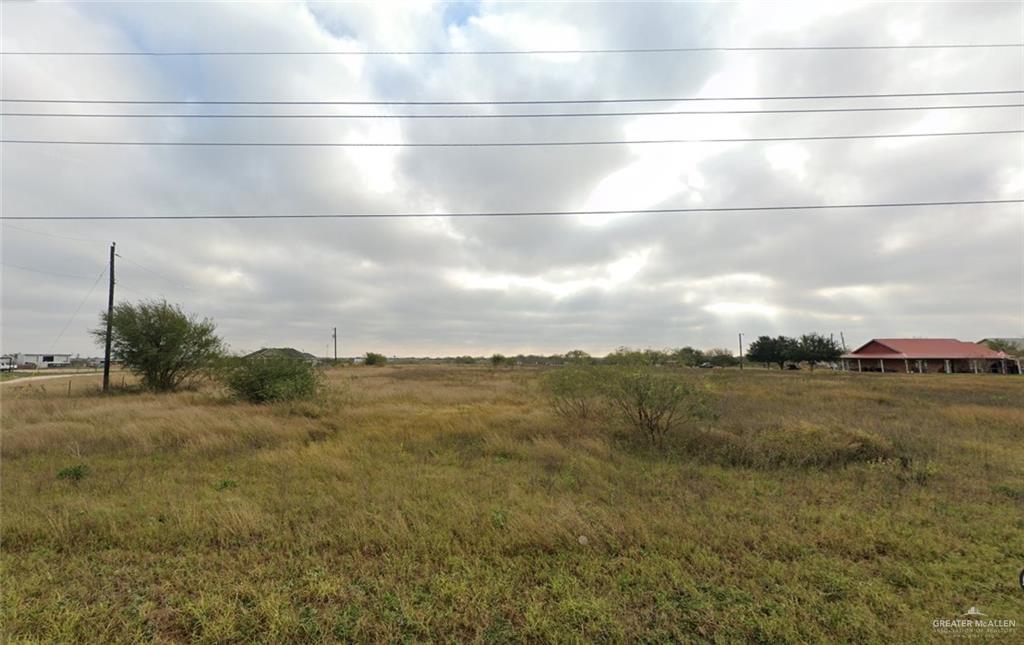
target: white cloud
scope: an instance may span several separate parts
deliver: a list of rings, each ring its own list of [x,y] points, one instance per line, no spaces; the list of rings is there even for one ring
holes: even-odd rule
[[[417,220],[22,223],[42,233],[100,240],[89,243],[3,229],[4,263],[93,277],[106,260],[107,239],[117,239],[125,297],[157,293],[220,322],[222,334],[236,347],[257,347],[263,341],[317,348],[335,324],[346,329],[344,352],[459,353],[512,348],[550,352],[579,346],[596,351],[622,345],[721,345],[737,331],[792,334],[839,326],[849,339],[888,335],[987,336],[1020,334],[1019,205],[908,209],[496,219],[440,217],[445,212],[662,208],[704,206],[1018,198],[1024,190],[1018,135],[850,141],[483,149],[377,148],[334,149],[43,147],[5,145],[2,170],[3,214],[78,215],[413,212],[439,215]],[[1019,11],[1013,4],[614,4],[542,3],[459,5],[198,3],[102,4],[7,3],[1,28],[6,49],[154,50],[251,49],[426,50],[621,48],[694,43],[723,46],[942,41],[1020,41]],[[838,94],[1016,87],[1024,71],[1020,57],[1006,50],[778,52],[651,55],[218,57],[203,59],[3,56],[4,93],[7,97],[288,100],[478,100]],[[383,142],[680,139],[1016,129],[1017,110],[939,110],[922,112],[449,120],[3,119],[7,138],[202,141],[206,140]],[[5,352],[50,345],[92,281],[5,270],[1,296]],[[86,332],[106,295],[98,286],[63,339],[66,352],[96,352]],[[623,103],[619,108],[666,110],[810,106],[809,101]],[[222,111],[369,112],[377,106],[223,106]],[[547,111],[549,107],[384,106],[380,112]],[[948,102],[924,98],[885,104]]]
[[[651,252],[650,249],[644,249],[626,255],[602,267],[596,267],[582,271],[561,271],[553,275],[528,276],[509,274],[493,274],[463,270],[450,272],[449,280],[460,288],[474,290],[514,291],[518,289],[534,290],[559,298],[574,295],[589,289],[610,290],[630,282],[639,274],[647,263]]]
[[[780,311],[778,307],[768,304],[760,302],[717,302],[705,306],[704,310],[719,316],[730,317],[745,315],[768,318],[773,318],[779,315]]]

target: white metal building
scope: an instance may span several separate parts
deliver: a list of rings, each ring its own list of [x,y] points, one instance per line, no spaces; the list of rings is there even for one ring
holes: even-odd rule
[[[15,364],[20,367],[39,368],[70,367],[71,354],[18,353],[13,355]]]

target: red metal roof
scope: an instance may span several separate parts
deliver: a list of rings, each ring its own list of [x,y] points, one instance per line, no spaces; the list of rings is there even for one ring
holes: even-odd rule
[[[983,345],[951,339],[930,339],[922,338],[900,339],[888,339],[883,338],[872,340],[853,351],[843,355],[843,358],[858,358],[927,359],[999,359],[1008,358],[1007,354],[993,350]]]

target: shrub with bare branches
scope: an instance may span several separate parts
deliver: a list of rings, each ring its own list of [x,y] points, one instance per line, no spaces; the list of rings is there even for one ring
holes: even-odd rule
[[[657,368],[639,366],[616,369],[602,379],[603,388],[610,402],[632,426],[644,433],[652,444],[662,446],[669,432],[691,420],[703,415],[705,408],[705,398],[702,392],[675,373],[661,372]]]

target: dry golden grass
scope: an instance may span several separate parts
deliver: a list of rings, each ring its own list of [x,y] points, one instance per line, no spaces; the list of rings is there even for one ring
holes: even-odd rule
[[[323,398],[314,402],[257,406],[235,402],[212,388],[163,396],[128,392],[102,397],[91,379],[77,379],[68,398],[66,382],[10,383],[2,388],[2,595],[4,639],[16,642],[225,642],[450,640],[467,641],[661,641],[665,640],[923,642],[932,640],[931,620],[956,616],[973,604],[990,615],[1024,620],[1017,578],[1024,554],[1024,378],[963,375],[852,375],[748,371],[678,372],[712,388],[717,417],[678,434],[664,452],[651,450],[612,417],[577,425],[552,414],[533,370],[409,367],[333,369]],[[88,469],[79,481],[56,474],[79,463]]]

